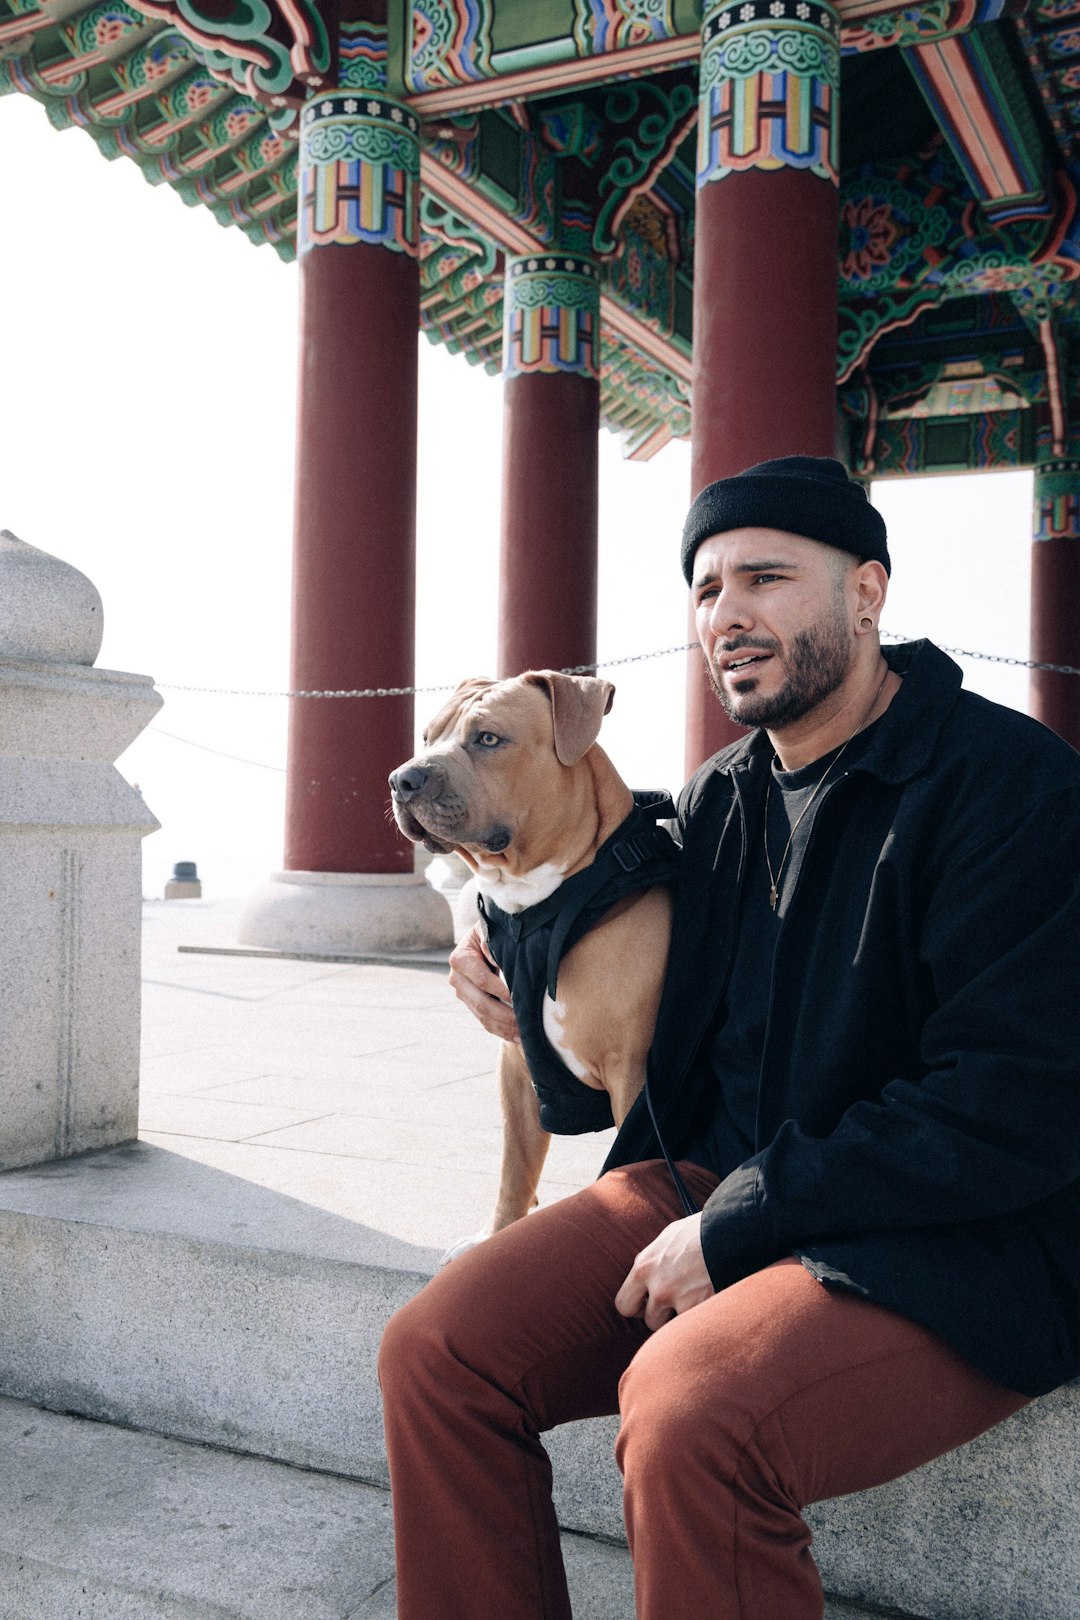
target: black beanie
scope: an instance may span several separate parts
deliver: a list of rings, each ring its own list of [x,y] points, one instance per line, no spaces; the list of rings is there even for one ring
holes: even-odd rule
[[[688,583],[692,583],[693,561],[697,546],[708,537],[738,528],[759,527],[782,531],[828,544],[865,560],[878,561],[890,572],[885,523],[861,486],[849,478],[842,463],[830,458],[791,456],[763,462],[705,487],[693,501],[682,534],[682,568]]]

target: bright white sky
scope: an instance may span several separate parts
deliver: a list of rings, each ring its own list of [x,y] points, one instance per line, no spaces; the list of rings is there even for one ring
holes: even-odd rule
[[[54,132],[41,106],[16,93],[0,101],[0,216],[8,222],[0,264],[4,317],[0,428],[0,527],[82,569],[102,592],[107,627],[98,666],[154,675],[167,701],[159,716],[119,762],[163,825],[145,844],[145,893],[158,896],[175,860],[195,859],[208,895],[246,894],[281,865],[286,702],[277,698],[190,694],[176,686],[282,691],[287,685],[295,375],[297,269],[181,201],[167,185],[151,188],[131,161],[106,162],[84,131]],[[418,685],[447,684],[494,669],[501,446],[501,384],[421,340],[418,554]],[[1027,657],[1031,474],[1019,473],[877,484],[874,495],[888,522],[894,570],[885,628],[963,648]],[[688,638],[677,541],[689,495],[689,449],[674,443],[644,466],[622,461],[617,439],[601,435],[600,657],[613,659],[681,644]],[[601,740],[632,785],[678,787],[682,768],[683,659],[672,656],[608,671],[619,691]],[[1026,706],[1027,673],[963,659],[966,684],[1004,703]],[[438,696],[416,700],[419,723],[440,703]]]

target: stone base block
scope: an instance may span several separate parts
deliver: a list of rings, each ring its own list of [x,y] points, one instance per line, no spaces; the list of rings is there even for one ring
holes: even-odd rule
[[[202,886],[200,880],[171,880],[166,883],[164,890],[164,900],[200,899],[202,895]]]
[[[419,874],[347,874],[287,871],[278,873],[250,899],[240,919],[238,942],[267,949],[319,952],[334,951],[359,954],[386,951],[401,952],[449,948],[453,942],[451,911],[447,901]]]
[[[139,945],[140,913],[137,837],[80,827],[48,828],[2,824],[0,828],[0,895],[4,896],[0,931],[0,983],[4,988],[4,1010],[0,1018],[0,1171],[30,1165],[132,1140],[137,1132],[140,1028]],[[10,762],[0,758],[0,795],[11,776]]]

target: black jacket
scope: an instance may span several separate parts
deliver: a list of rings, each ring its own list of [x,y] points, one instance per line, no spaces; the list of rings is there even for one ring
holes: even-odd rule
[[[717,1289],[793,1251],[826,1283],[855,1290],[931,1328],[1000,1383],[1037,1395],[1080,1373],[1080,756],[1040,724],[961,690],[959,668],[930,643],[890,649],[888,662],[905,678],[865,754],[825,790],[777,945],[759,1090],[755,1155],[730,1169],[705,1206],[701,1241]],[[723,999],[740,905],[747,828],[759,828],[772,751],[763,731],[720,752],[696,773],[679,800],[684,846],[668,972],[651,1058],[649,1089],[660,1132],[676,1158],[712,1076],[705,1037]],[[643,1097],[628,1116],[604,1168],[656,1156],[659,1145]]]

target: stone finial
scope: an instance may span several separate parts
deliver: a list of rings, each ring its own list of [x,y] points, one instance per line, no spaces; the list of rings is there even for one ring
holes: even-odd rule
[[[2,530],[0,534],[0,662],[26,662],[94,665],[103,637],[103,609],[100,595],[90,580],[76,568]]]

